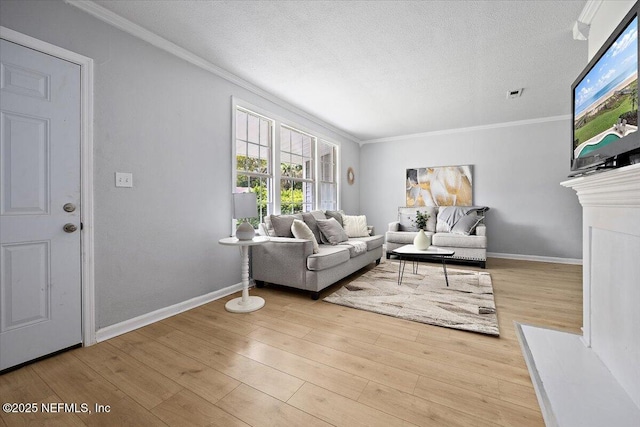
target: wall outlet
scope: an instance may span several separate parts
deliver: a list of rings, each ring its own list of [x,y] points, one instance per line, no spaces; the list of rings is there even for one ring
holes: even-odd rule
[[[116,187],[126,187],[130,188],[133,187],[133,182],[132,173],[128,173],[116,172],[115,175],[115,183]]]

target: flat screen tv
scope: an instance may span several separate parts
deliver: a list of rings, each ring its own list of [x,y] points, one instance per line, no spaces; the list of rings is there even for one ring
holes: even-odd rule
[[[573,106],[572,155],[571,169],[575,174],[610,167],[618,167],[628,164],[631,154],[640,149],[640,133],[638,129],[638,3],[636,3],[572,85]]]

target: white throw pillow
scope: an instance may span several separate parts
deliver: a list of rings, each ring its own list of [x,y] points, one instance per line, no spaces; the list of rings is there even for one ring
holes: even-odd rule
[[[309,227],[303,222],[295,218],[291,226],[291,231],[294,237],[300,239],[311,240],[313,244],[313,253],[319,253],[319,248],[318,243],[313,233]]]
[[[365,237],[369,236],[369,233],[367,225],[367,220],[365,215],[351,216],[353,215],[343,215],[343,227],[346,232],[348,237]]]

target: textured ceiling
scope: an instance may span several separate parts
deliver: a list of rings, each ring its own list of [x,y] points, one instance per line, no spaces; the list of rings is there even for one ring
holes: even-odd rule
[[[587,62],[587,42],[572,40],[572,26],[587,1],[197,1],[95,1],[100,5],[176,44],[363,141],[395,136],[571,114],[570,85]],[[524,87],[523,97],[507,101],[506,92]]]

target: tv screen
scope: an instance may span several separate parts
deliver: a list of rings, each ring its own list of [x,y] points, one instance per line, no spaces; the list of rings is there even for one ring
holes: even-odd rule
[[[637,34],[638,18],[635,6],[603,46],[573,85],[573,110],[574,114],[573,137],[572,170],[597,167],[618,155],[636,148],[640,140],[638,132],[638,45]]]

